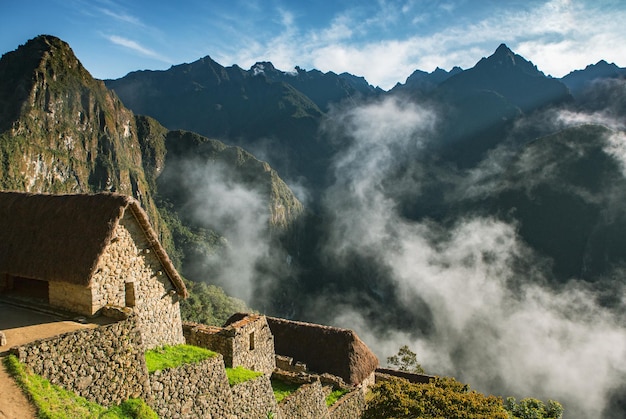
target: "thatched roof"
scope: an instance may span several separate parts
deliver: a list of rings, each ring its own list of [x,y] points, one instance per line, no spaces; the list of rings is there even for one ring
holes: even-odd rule
[[[328,373],[340,377],[346,382],[352,384],[358,384],[371,375],[379,365],[378,359],[358,336],[351,330],[283,319],[270,317],[266,317],[268,324],[273,335],[276,354],[292,357],[296,361],[300,361],[306,364],[310,370],[319,373]],[[237,313],[230,318],[227,324],[240,320],[245,314]]]
[[[141,227],[153,250],[159,259],[166,273],[181,297],[185,298],[188,294],[183,282],[162,246],[150,224],[149,219],[137,200],[131,197],[111,193],[64,195],[51,195],[16,192],[0,192],[0,272],[21,277],[51,281],[59,281],[77,284],[88,285],[99,260],[110,241],[119,221],[128,208]]]

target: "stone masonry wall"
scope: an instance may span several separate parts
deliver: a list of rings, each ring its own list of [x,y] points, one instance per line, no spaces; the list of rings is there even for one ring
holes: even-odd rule
[[[312,383],[303,385],[279,404],[280,413],[282,418],[295,419],[310,419],[308,418],[325,419],[329,418],[325,400],[325,395],[321,384],[318,380]]]
[[[276,366],[273,342],[273,337],[264,316],[250,315],[243,319],[226,327],[221,328],[186,322],[183,326],[183,333],[187,344],[198,346],[212,350],[223,355],[225,366],[230,367],[241,366],[248,369],[262,372],[269,375],[273,372]]]
[[[150,383],[153,394],[153,399],[149,404],[161,418],[237,418],[233,414],[232,394],[225,371],[222,355],[218,355],[198,363],[188,364],[178,367],[155,372],[150,375]]]
[[[150,389],[142,342],[133,317],[128,320],[92,329],[84,329],[37,341],[12,349],[14,354],[37,374],[87,399],[106,406],[118,404],[132,397],[150,400]]]
[[[264,375],[252,380],[250,380],[236,385],[231,388],[233,399],[234,412],[238,419],[250,419],[267,418],[269,412],[274,413],[274,418],[278,419],[279,411],[277,402],[273,392],[269,376]]]
[[[359,388],[343,396],[329,408],[329,419],[353,419],[360,418],[365,409],[366,405],[365,397],[363,391]]]
[[[91,289],[84,285],[83,285],[52,281],[48,283],[48,292],[49,302],[51,306],[65,309],[74,313],[90,316],[93,314],[93,307]]]
[[[375,372],[375,382],[379,382],[388,380],[394,377],[404,379],[412,383],[428,383],[435,378],[435,376],[417,373],[413,373],[404,371],[382,368],[378,368]]]
[[[144,345],[149,349],[167,344],[172,345],[184,343],[178,297],[158,258],[152,249],[142,229],[130,211],[126,211],[115,231],[114,237],[101,257],[92,280],[93,313],[107,304],[132,307],[137,316],[137,322],[142,334]]]
[[[233,344],[233,366],[242,366],[250,370],[263,372],[266,374],[270,374],[274,371],[275,367],[274,339],[266,320],[264,316],[256,315],[252,314],[237,322],[230,325],[229,328],[235,329],[235,334]]]
[[[195,323],[185,322],[183,325],[183,334],[187,344],[205,348],[221,354],[224,360],[224,364],[228,367],[232,367],[232,362],[234,331],[218,327],[204,325]]]

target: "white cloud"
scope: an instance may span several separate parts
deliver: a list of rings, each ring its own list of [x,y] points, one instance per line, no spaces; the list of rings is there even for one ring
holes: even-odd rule
[[[169,59],[152,50],[141,45],[137,42],[120,36],[115,35],[106,36],[109,41],[115,44],[126,48],[130,50],[150,58],[156,59],[163,62],[170,63],[172,62]]]

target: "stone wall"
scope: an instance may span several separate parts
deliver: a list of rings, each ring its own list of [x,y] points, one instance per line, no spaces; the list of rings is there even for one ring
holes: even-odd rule
[[[308,367],[303,363],[299,361],[296,361],[291,357],[276,354],[275,358],[276,368],[289,372],[296,373],[308,373]]]
[[[242,366],[250,370],[263,372],[266,374],[270,374],[274,371],[275,367],[274,339],[266,320],[265,316],[251,314],[239,321],[231,324],[227,327],[235,330],[233,345],[233,366]]]
[[[49,304],[54,307],[58,307],[79,314],[89,316],[94,315],[91,289],[84,285],[75,284],[51,281],[48,286],[48,294]]]
[[[92,329],[84,329],[37,341],[10,350],[14,354],[37,374],[85,398],[106,406],[118,404],[132,397],[150,400],[150,388],[141,336],[136,328],[135,317],[128,320]]]
[[[375,381],[377,382],[389,380],[393,377],[401,378],[406,380],[412,383],[428,383],[436,377],[431,375],[422,374],[390,369],[382,368],[378,368],[375,372]]]
[[[264,316],[256,315],[249,315],[244,318],[223,328],[208,326],[192,323],[185,323],[182,328],[186,343],[212,350],[223,355],[225,366],[230,367],[240,366],[255,371],[259,371],[269,375],[273,372],[276,366],[273,341],[273,337]]]
[[[267,418],[269,412],[274,413],[274,418],[278,419],[279,411],[277,402],[273,392],[269,376],[264,375],[252,380],[250,380],[236,385],[231,388],[232,392],[234,411],[238,419],[250,419]]]
[[[234,331],[218,327],[199,324],[195,323],[185,322],[182,326],[184,338],[187,344],[205,348],[221,354],[224,360],[224,364],[228,367],[232,367],[233,342],[234,336]]]
[[[198,363],[188,364],[178,367],[155,372],[149,375],[153,398],[149,404],[161,418],[237,418],[233,414],[232,394],[225,371],[222,355],[218,355]]]
[[[178,297],[174,286],[166,274],[161,263],[149,243],[142,229],[130,211],[126,211],[115,230],[114,237],[99,260],[92,282],[92,314],[107,304],[132,307],[137,316],[137,322],[142,334],[144,345],[148,349],[167,344],[172,345],[184,343]]]
[[[343,396],[329,408],[329,419],[353,419],[360,418],[365,409],[366,405],[365,397],[363,391],[359,388]]]
[[[308,418],[325,419],[329,418],[328,411],[325,400],[326,395],[320,382],[316,381],[303,385],[297,390],[278,404],[282,418],[291,419]]]

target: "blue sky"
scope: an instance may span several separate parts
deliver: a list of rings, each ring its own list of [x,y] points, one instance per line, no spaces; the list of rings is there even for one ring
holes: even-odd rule
[[[346,72],[365,77],[371,84],[387,89],[404,80],[416,69],[431,71],[438,67],[448,70],[455,65],[470,69],[480,58],[492,54],[500,43],[505,43],[517,53],[532,61],[545,73],[558,77],[603,59],[626,67],[626,2],[598,0],[381,0],[375,1],[353,0],[179,0],[0,0],[0,53],[4,54],[40,34],[52,34],[68,42],[85,67],[97,78],[119,78],[131,71],[146,69],[166,69],[173,65],[193,61],[208,55],[224,66],[235,64],[247,69],[257,61],[272,61],[277,68],[288,72],[297,65],[308,70],[315,68],[323,71]]]

